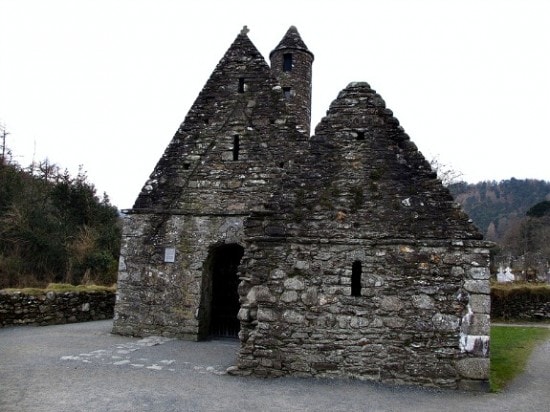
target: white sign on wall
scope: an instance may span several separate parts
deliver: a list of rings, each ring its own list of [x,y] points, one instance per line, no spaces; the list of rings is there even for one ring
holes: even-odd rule
[[[175,257],[176,249],[171,247],[166,247],[164,251],[164,262],[169,263],[174,263],[175,261]]]

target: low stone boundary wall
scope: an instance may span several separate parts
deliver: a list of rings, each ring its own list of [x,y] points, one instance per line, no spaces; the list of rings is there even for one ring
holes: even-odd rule
[[[510,320],[533,321],[550,321],[550,287],[536,287],[534,288],[521,287],[508,290],[491,288],[491,317],[494,319]]]
[[[109,319],[114,316],[115,292],[107,291],[83,291],[65,292],[49,291],[42,294],[27,294],[19,291],[13,292],[0,291],[0,327],[15,325],[49,325]]]
[[[0,291],[0,327],[15,325],[49,325],[109,319],[113,318],[116,295],[115,291],[87,291],[63,292],[49,291],[43,294],[29,294],[22,292],[12,292]],[[550,293],[535,292],[528,290],[516,290],[507,293],[491,288],[491,319],[534,321],[550,321]]]

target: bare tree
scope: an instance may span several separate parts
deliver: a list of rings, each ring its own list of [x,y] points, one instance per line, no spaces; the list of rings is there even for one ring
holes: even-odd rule
[[[7,163],[6,160],[6,154],[9,154],[9,151],[6,146],[6,137],[11,133],[7,133],[5,125],[1,124],[0,125],[0,137],[2,141],[1,163],[2,165]]]
[[[442,163],[437,156],[431,159],[430,163],[431,167],[437,174],[439,178],[442,182],[444,186],[448,186],[455,183],[462,181],[463,173],[454,169],[449,165]]]

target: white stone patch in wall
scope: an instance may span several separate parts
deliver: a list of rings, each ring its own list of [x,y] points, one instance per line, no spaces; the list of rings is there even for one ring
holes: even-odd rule
[[[466,352],[470,353],[475,351],[476,349],[481,348],[481,352],[485,357],[487,354],[489,349],[490,337],[486,335],[469,335],[461,333],[460,336],[460,344],[459,344],[461,352]]]
[[[126,271],[126,267],[125,260],[123,256],[121,256],[119,257],[118,270],[121,271]]]
[[[467,305],[467,310],[466,314],[462,317],[461,322],[461,329],[464,333],[469,327],[474,314],[473,312],[470,304]]]

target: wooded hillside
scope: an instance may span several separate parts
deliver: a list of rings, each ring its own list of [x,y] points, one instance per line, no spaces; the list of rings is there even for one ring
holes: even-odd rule
[[[502,244],[506,243],[512,235],[523,227],[528,219],[527,213],[532,207],[541,202],[550,200],[550,182],[532,179],[522,180],[514,178],[498,182],[494,181],[486,181],[473,184],[462,182],[450,185],[449,189],[487,239]],[[531,227],[543,225],[549,217],[539,216],[530,216]],[[536,221],[532,218],[540,219]]]
[[[25,169],[16,164],[0,163],[0,288],[26,286],[42,286],[51,282],[64,282],[78,284],[83,281],[93,281],[100,284],[115,283],[120,240],[119,213],[105,194],[101,199],[96,196],[96,189],[87,179],[86,174],[81,171],[75,178],[46,161]]]

